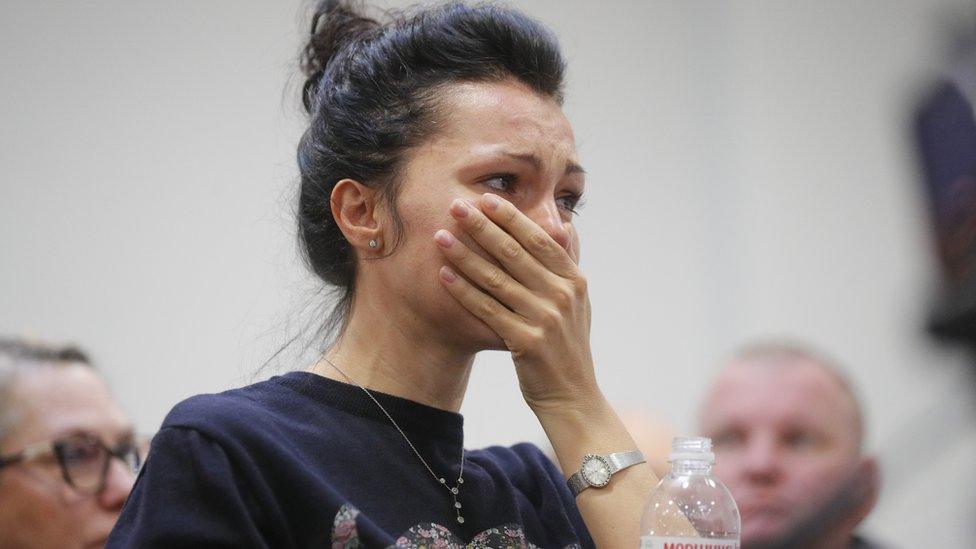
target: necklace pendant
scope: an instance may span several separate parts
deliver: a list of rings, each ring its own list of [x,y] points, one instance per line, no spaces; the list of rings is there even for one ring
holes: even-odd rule
[[[464,517],[459,515],[457,517],[457,521],[459,524],[463,524],[465,521]]]

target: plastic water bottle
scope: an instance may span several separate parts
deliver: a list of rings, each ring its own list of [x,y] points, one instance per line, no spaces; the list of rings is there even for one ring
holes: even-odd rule
[[[738,549],[741,525],[739,511],[729,491],[711,472],[715,459],[709,438],[674,438],[670,455],[671,470],[653,490],[643,514],[641,526],[641,549]]]

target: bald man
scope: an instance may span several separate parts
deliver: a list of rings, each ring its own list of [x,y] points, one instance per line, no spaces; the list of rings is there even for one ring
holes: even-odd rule
[[[839,549],[874,547],[855,535],[855,530],[872,509],[878,495],[879,477],[876,459],[862,454],[863,424],[861,408],[849,384],[832,363],[811,350],[792,344],[763,344],[746,349],[733,358],[711,388],[700,412],[701,432],[712,438],[717,458],[715,472],[729,488],[737,502],[742,518],[742,549],[798,548]]]

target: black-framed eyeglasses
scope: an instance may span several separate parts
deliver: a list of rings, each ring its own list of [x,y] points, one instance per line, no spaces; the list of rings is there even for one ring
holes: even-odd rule
[[[16,453],[0,457],[0,468],[53,455],[59,464],[64,480],[78,491],[89,494],[100,493],[105,488],[107,474],[113,457],[119,459],[129,467],[133,473],[137,473],[142,463],[139,443],[135,440],[126,440],[111,448],[97,435],[90,433],[76,433],[51,441],[47,441],[31,445]]]

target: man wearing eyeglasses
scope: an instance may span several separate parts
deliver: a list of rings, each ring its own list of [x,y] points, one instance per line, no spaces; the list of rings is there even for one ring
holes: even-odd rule
[[[94,370],[86,356],[75,348],[57,348],[21,341],[0,339],[0,548],[86,548],[103,546],[131,489],[140,458],[131,423],[110,394],[106,383]]]

